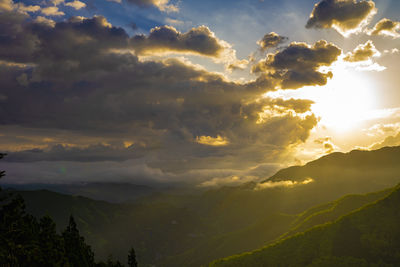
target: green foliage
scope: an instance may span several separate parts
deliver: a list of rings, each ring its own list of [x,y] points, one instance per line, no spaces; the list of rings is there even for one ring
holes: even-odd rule
[[[390,193],[394,189],[387,189],[382,191],[371,193],[363,195],[350,195],[343,197],[338,200],[324,204],[318,206],[307,210],[299,215],[289,231],[280,237],[280,239],[288,237],[294,235],[294,234],[303,232],[317,225],[323,224],[337,220],[340,217],[358,209],[370,203],[374,202],[383,198]]]
[[[335,222],[316,227],[304,233],[299,234],[257,251],[216,261],[209,265],[214,267],[241,266],[320,266],[400,266],[400,229],[397,224],[400,220],[400,187],[397,187],[391,194],[381,200],[366,206],[343,217]]]
[[[26,201],[29,212],[39,217],[49,214],[54,218],[61,230],[67,226],[68,216],[72,213],[78,224],[80,232],[96,253],[97,258],[106,261],[110,252],[120,261],[126,261],[126,253],[133,244],[139,244],[134,248],[140,265],[175,266],[199,266],[220,258],[257,249],[277,240],[282,236],[285,238],[299,232],[303,232],[317,225],[333,221],[350,212],[384,197],[388,191],[364,195],[353,195],[321,206],[322,198],[312,199],[313,193],[300,188],[264,190],[256,191],[244,187],[236,188],[232,187],[208,191],[201,195],[195,197],[182,194],[178,195],[159,195],[147,198],[133,204],[112,204],[100,201],[96,201],[81,197],[64,195],[48,191],[20,192]],[[306,211],[301,207],[295,209],[299,214],[279,212],[289,206],[297,206],[297,200],[302,196],[316,202],[319,206]]]

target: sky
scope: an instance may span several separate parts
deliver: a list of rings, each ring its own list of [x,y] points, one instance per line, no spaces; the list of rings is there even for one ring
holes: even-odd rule
[[[1,167],[7,170],[7,183],[36,183],[129,182],[139,184],[184,184],[206,187],[263,180],[280,168],[313,160],[328,153],[400,145],[400,97],[398,68],[400,63],[400,2],[393,0],[284,0],[280,1],[244,0],[219,1],[171,0],[0,0],[0,150],[9,153]]]

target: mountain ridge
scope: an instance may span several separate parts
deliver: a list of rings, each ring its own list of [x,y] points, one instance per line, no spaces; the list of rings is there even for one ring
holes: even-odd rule
[[[135,245],[139,260],[144,264],[162,266],[199,266],[220,258],[259,248],[286,235],[290,235],[321,222],[325,222],[367,203],[367,197],[361,196],[362,200],[353,205],[347,204],[337,205],[328,203],[349,194],[364,194],[392,187],[399,182],[399,177],[386,171],[399,168],[396,158],[379,167],[378,162],[374,172],[370,175],[369,170],[354,172],[340,166],[339,161],[329,161],[334,172],[321,174],[327,175],[327,179],[321,179],[305,167],[305,174],[314,178],[314,182],[305,185],[277,186],[258,190],[256,183],[232,187],[224,187],[207,190],[197,194],[176,193],[172,191],[166,191],[143,197],[132,203],[116,204],[92,201],[86,198],[65,196],[60,197],[51,193],[44,193],[49,197],[44,197],[42,192],[23,192],[28,210],[38,217],[48,214],[54,216],[58,225],[62,227],[71,213],[75,216],[77,223],[86,239],[93,247],[97,255],[103,259],[110,253],[122,260],[126,255],[119,251],[126,251],[128,245]],[[309,213],[314,216],[309,222],[301,216],[307,209],[318,208]],[[362,157],[369,153],[372,160],[378,154],[373,152],[354,153]],[[376,183],[371,177],[378,175],[384,183]],[[393,148],[380,152],[390,155]],[[342,170],[345,177],[335,177]],[[296,230],[296,220],[302,227]],[[316,211],[324,211],[316,216]],[[172,244],[169,240],[176,240]],[[339,157],[335,154],[333,158]],[[377,198],[379,194],[372,197]],[[318,160],[314,164],[318,165]]]
[[[349,152],[345,153],[341,152],[334,152],[302,165],[291,166],[280,170],[270,177],[260,182],[263,183],[270,181],[275,182],[284,180],[289,177],[295,181],[297,181],[307,177],[290,176],[294,173],[298,173],[301,169],[310,168],[314,168],[328,165],[333,163],[337,163],[339,162],[341,166],[349,166],[354,167],[354,163],[360,166],[374,166],[378,161],[380,166],[385,165],[389,165],[389,166],[400,163],[399,159],[400,157],[400,146],[394,146],[390,147],[384,147],[377,150],[353,150]]]
[[[330,266],[398,266],[400,262],[400,232],[397,226],[400,219],[400,185],[398,185],[385,197],[368,204],[345,215],[334,221],[315,226],[305,232],[296,234],[260,249],[211,262],[209,267],[226,267],[230,266],[241,267],[250,266],[254,267],[261,266]],[[291,257],[284,257],[284,255],[291,255]]]

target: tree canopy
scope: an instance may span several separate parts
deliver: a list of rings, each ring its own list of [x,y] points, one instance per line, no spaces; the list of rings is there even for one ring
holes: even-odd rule
[[[105,262],[95,262],[94,253],[89,245],[85,243],[84,237],[80,235],[77,225],[73,216],[70,216],[69,223],[65,230],[59,235],[56,230],[56,224],[50,216],[45,216],[39,219],[27,213],[24,200],[21,196],[12,194],[4,191],[0,188],[0,258],[1,266],[62,267],[123,267],[121,263],[110,258]],[[134,250],[129,251],[130,266],[137,266]],[[5,170],[0,170],[0,178],[5,176]],[[4,158],[5,154],[0,152],[0,159]]]

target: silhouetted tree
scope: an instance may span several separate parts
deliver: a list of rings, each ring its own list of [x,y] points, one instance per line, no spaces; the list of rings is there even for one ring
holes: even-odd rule
[[[25,203],[23,199],[20,195],[13,196],[5,192],[0,192],[0,266],[11,267],[23,266],[58,267],[124,267],[118,260],[114,262],[111,257],[106,263],[95,264],[94,259],[94,254],[89,245],[86,244],[83,237],[79,233],[74,218],[71,216],[67,227],[61,235],[57,234],[55,222],[48,216],[41,218],[39,222],[36,218],[31,215],[26,213]],[[5,171],[0,171],[0,178],[5,175]],[[0,160],[6,155],[0,152]],[[137,266],[136,264],[131,266]]]
[[[136,256],[134,248],[132,248],[129,250],[128,259],[128,266],[131,267],[137,267],[138,265],[136,260]]]
[[[40,254],[37,237],[39,227],[37,221],[33,216],[26,214],[24,201],[21,196],[11,197],[11,195],[2,192],[0,211],[0,262],[7,264],[4,266],[33,266]],[[0,177],[4,176],[5,172],[1,170]],[[0,155],[0,159],[6,155],[1,153]]]
[[[94,266],[94,254],[91,249],[89,245],[85,244],[84,239],[79,233],[76,223],[72,215],[71,215],[69,220],[69,224],[66,229],[62,234],[64,241],[65,251],[71,265],[75,267],[89,267]]]
[[[68,261],[65,255],[64,241],[61,236],[57,234],[56,229],[56,225],[50,216],[45,216],[40,219],[39,226],[39,241],[41,253],[44,256],[40,259],[41,263],[40,265],[44,267],[49,266],[47,267],[56,266],[62,266],[66,265]]]

